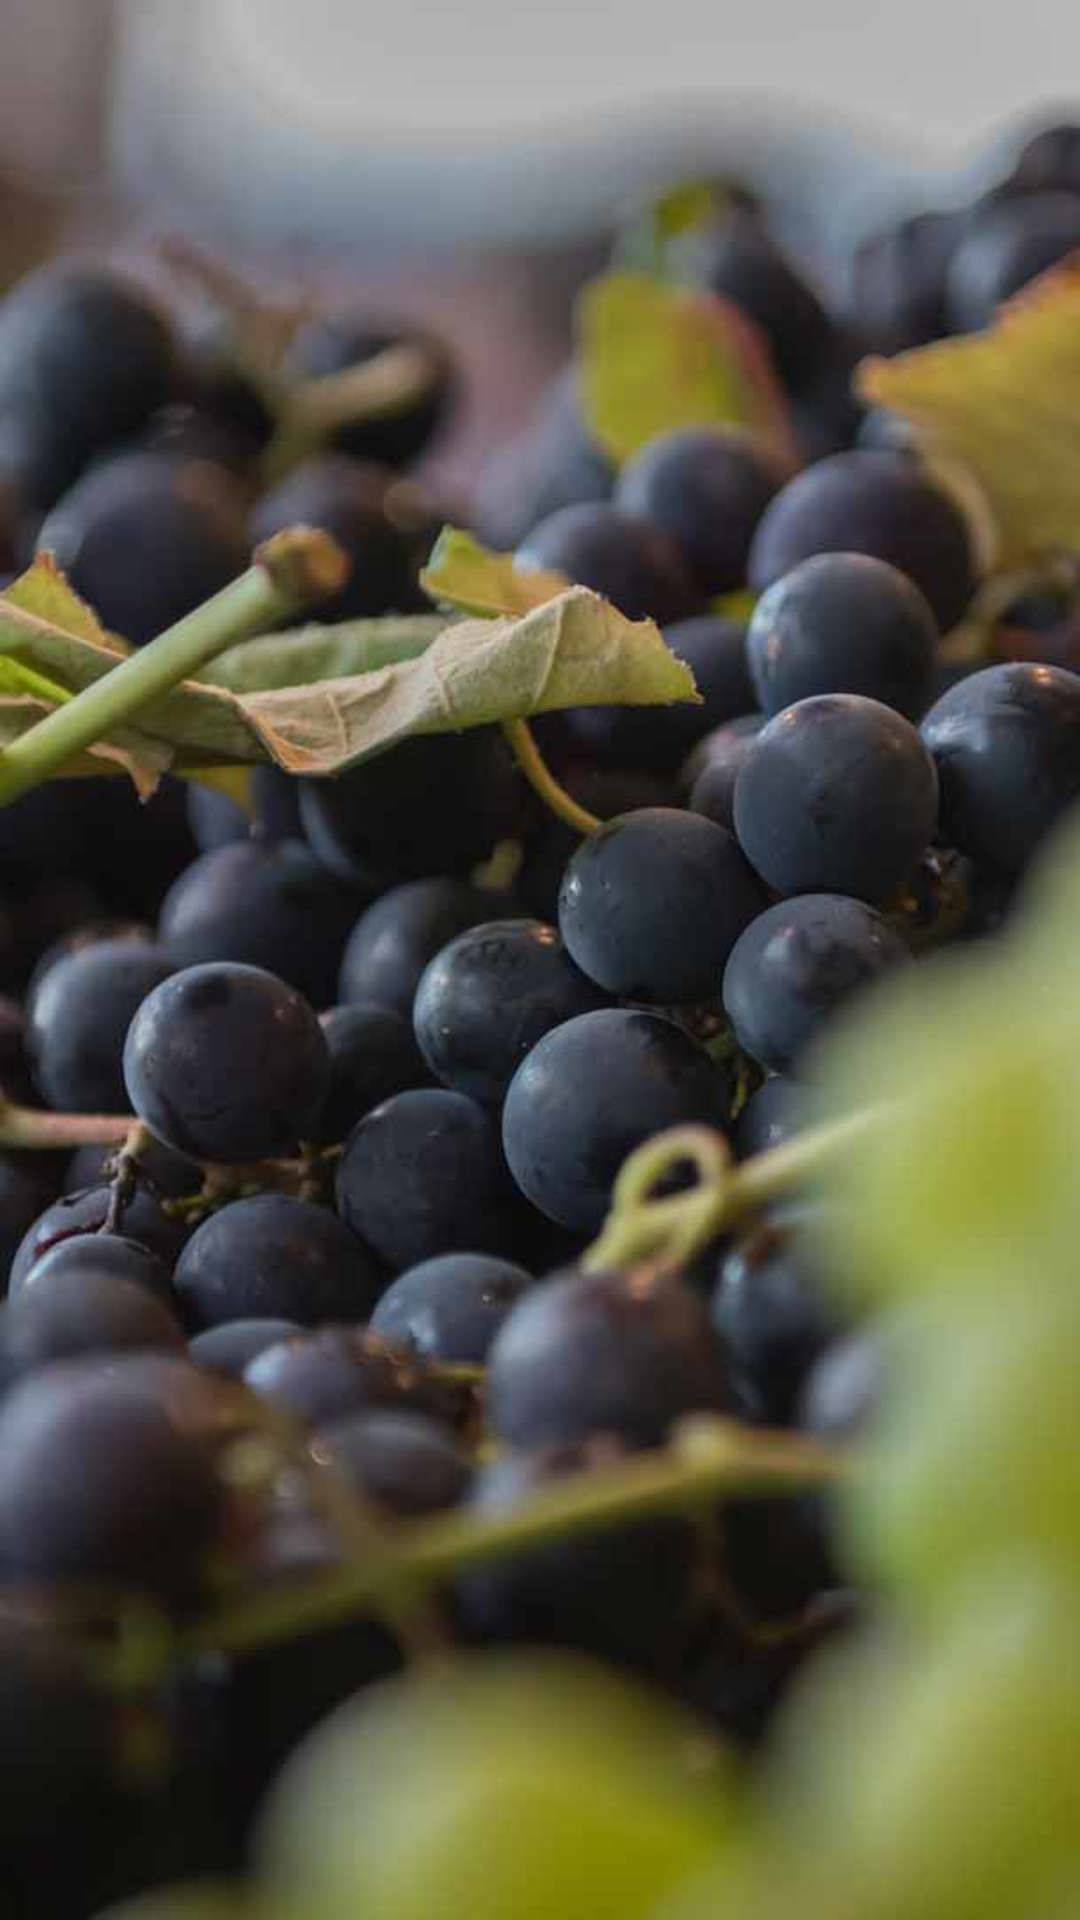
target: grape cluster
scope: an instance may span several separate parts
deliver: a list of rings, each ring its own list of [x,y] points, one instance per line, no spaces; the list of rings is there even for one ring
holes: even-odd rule
[[[743,191],[710,192],[708,217],[666,236],[664,270],[716,316],[737,308],[770,378],[785,435],[677,418],[618,464],[596,441],[582,366],[558,378],[536,426],[479,487],[474,522],[503,548],[502,582],[552,570],[660,630],[699,694],[664,708],[597,702],[535,718],[540,776],[511,725],[418,733],[328,779],[260,767],[239,800],[173,779],[142,809],[112,780],[57,779],[0,810],[0,1641],[0,1905],[12,1920],[550,1920],[555,1913],[601,1920],[1062,1920],[1077,1908],[1077,1554],[1076,1053],[1080,695],[1073,572],[1061,555],[997,616],[966,494],[888,417],[860,421],[848,378],[861,345],[891,350],[990,322],[1001,302],[1080,238],[1080,135],[1044,132],[974,209],[919,213],[857,249],[846,310],[818,295]],[[261,380],[225,331],[180,323],[112,270],[49,266],[0,302],[0,560],[48,548],[108,631],[142,649],[244,570],[253,544],[300,520],[330,531],[354,562],[349,583],[313,610],[325,623],[413,613],[437,519],[412,471],[452,415],[458,374],[428,331],[332,310],[305,321]],[[406,397],[351,414],[346,401],[380,365],[410,370]]]

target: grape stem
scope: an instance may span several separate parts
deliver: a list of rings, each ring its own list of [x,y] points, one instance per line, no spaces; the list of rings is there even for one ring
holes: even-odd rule
[[[275,536],[256,551],[252,567],[215,596],[41,720],[0,752],[0,805],[7,804],[59,772],[76,757],[235,642],[248,637],[336,591],[347,577],[348,562],[334,541],[320,530],[296,527]]]
[[[534,1494],[526,1506],[494,1517],[463,1511],[423,1523],[403,1524],[370,1548],[359,1564],[345,1566],[303,1588],[238,1603],[201,1622],[180,1643],[192,1656],[212,1651],[238,1654],[383,1610],[388,1592],[427,1591],[464,1571],[524,1551],[666,1513],[695,1516],[721,1496],[766,1497],[823,1486],[842,1476],[846,1464],[843,1456],[801,1436],[741,1428],[734,1423],[703,1417],[684,1423],[669,1448],[588,1472]]]
[[[278,423],[260,462],[263,485],[272,484],[309,455],[329,443],[338,428],[392,417],[424,400],[440,376],[440,368],[432,351],[421,343],[406,341],[386,348],[362,362],[332,374],[284,384],[280,394]]]
[[[521,771],[548,808],[576,832],[585,836],[595,833],[603,823],[599,818],[578,804],[556,779],[542,757],[531,729],[525,719],[513,719],[502,722],[502,729]]]
[[[812,1128],[736,1167],[722,1133],[700,1126],[673,1128],[649,1140],[623,1164],[613,1189],[611,1209],[600,1234],[580,1261],[587,1271],[620,1270],[650,1262],[656,1275],[677,1270],[728,1227],[792,1190],[836,1160],[888,1111],[879,1105]],[[655,1197],[661,1182],[690,1163],[697,1178],[688,1190]]]

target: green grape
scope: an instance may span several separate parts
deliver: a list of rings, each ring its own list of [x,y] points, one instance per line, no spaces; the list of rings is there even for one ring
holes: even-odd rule
[[[319,1729],[286,1767],[264,1817],[259,1858],[265,1885],[325,1920],[553,1920],[553,1916],[589,1916],[589,1920],[631,1920],[648,1915],[663,1893],[716,1857],[730,1820],[727,1776],[709,1736],[677,1710],[576,1659],[522,1654],[468,1659],[389,1683],[346,1705]]]
[[[1062,1875],[1074,1866],[1080,1817],[1080,1662],[1076,1634],[1080,1587],[1028,1574],[987,1583],[934,1635],[882,1641],[825,1662],[789,1710],[772,1783],[773,1809],[783,1839],[813,1863],[812,1873],[847,1888],[857,1920],[1029,1920],[1042,1899],[1057,1895]]]
[[[966,1299],[948,1297],[898,1319],[892,1348],[897,1374],[876,1432],[841,1502],[842,1522],[857,1569],[930,1606],[948,1605],[960,1584],[989,1576],[989,1566],[1035,1557],[1080,1580],[1080,1294],[1039,1293],[1036,1269],[1027,1299],[1008,1291],[988,1299],[981,1313]]]
[[[828,1265],[843,1289],[864,1303],[933,1292],[1030,1287],[1033,1274],[1041,1285],[1072,1286],[1080,1224],[1080,1184],[1075,1177],[1080,1071],[1080,997],[1041,993],[1018,946],[996,956],[944,955],[881,987],[871,1003],[841,1022],[818,1059],[819,1105],[832,1117],[884,1101],[882,1120],[868,1127],[823,1182],[833,1205],[822,1212]]]

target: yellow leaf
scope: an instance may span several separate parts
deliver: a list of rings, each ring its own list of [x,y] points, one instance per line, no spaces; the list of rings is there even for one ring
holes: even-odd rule
[[[689,426],[728,426],[753,432],[789,468],[799,464],[785,405],[760,334],[738,309],[715,294],[669,285],[644,274],[616,271],[601,276],[586,286],[578,302],[577,323],[583,414],[591,435],[618,466],[658,434]]]
[[[1061,552],[1080,552],[1080,259],[1074,258],[1045,275],[1007,304],[986,331],[935,343],[895,357],[865,361],[856,376],[861,397],[908,420],[923,452],[968,476],[989,507],[997,534],[996,565],[1003,568],[1028,565]]]
[[[480,616],[524,615],[566,591],[570,583],[564,575],[551,570],[517,568],[513,554],[492,551],[482,546],[470,532],[448,525],[439,534],[428,563],[419,575],[421,587],[434,602]]]

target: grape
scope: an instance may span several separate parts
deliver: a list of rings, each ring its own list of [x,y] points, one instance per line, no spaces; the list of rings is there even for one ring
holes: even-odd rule
[[[991,203],[972,223],[952,256],[947,281],[947,313],[952,330],[969,333],[990,323],[999,305],[1080,245],[1080,198],[1073,192],[1049,191]]]
[[[254,834],[261,839],[274,842],[301,838],[297,781],[274,765],[266,764],[250,768],[251,816],[225,793],[194,781],[187,783],[185,796],[188,822],[199,853],[206,853]]]
[[[621,998],[675,1006],[716,998],[724,966],[741,933],[765,907],[766,896],[731,835],[696,812],[647,808],[612,820],[584,840],[567,867],[560,894],[559,927],[569,953],[588,977]]]
[[[85,1902],[119,1840],[125,1813],[119,1790],[118,1731],[115,1704],[91,1676],[77,1650],[57,1637],[7,1624],[0,1635],[0,1855],[4,1864],[4,1909],[6,1920],[71,1920],[87,1911]]]
[[[109,1215],[112,1193],[110,1186],[104,1183],[75,1193],[66,1193],[49,1206],[28,1228],[13,1258],[9,1283],[12,1293],[18,1290],[42,1256],[61,1243],[101,1235]],[[123,1238],[135,1243],[171,1270],[186,1237],[184,1225],[164,1212],[160,1202],[143,1187],[138,1187],[121,1212],[120,1226]],[[156,1262],[150,1271],[158,1271]]]
[[[702,704],[678,702],[666,707],[640,708],[621,706],[583,707],[569,710],[562,718],[572,751],[580,751],[591,763],[624,770],[638,769],[663,775],[675,773],[687,754],[713,728],[748,711],[755,702],[746,662],[745,630],[741,624],[717,615],[703,615],[668,625],[663,636],[670,650],[691,668]],[[624,811],[623,806],[605,812]]]
[[[511,837],[519,820],[523,788],[504,740],[496,729],[476,728],[460,733],[414,737],[332,779],[305,779],[301,784],[301,819],[314,852],[332,871],[372,889],[431,874],[468,874],[503,838]]]
[[[153,411],[170,397],[175,378],[174,346],[168,322],[139,287],[112,273],[81,265],[49,266],[22,280],[0,305],[0,410],[21,436],[20,491],[29,507],[47,509],[97,451],[137,430]]]
[[[765,453],[739,433],[719,427],[683,427],[657,435],[634,455],[620,474],[614,497],[617,508],[660,529],[677,548],[698,590],[709,598],[743,586],[751,540],[758,521],[780,484],[781,474]]]
[[[766,231],[755,210],[736,208],[725,218],[699,232],[691,231],[677,251],[687,278],[732,302],[761,330],[782,382],[795,393],[804,389],[812,379],[830,343],[830,322],[816,294],[796,271]]]
[[[693,1530],[680,1518],[658,1518],[515,1552],[459,1580],[459,1602],[469,1636],[488,1641],[562,1646],[651,1672],[668,1667],[685,1633],[696,1554]],[[471,1509],[483,1518],[505,1517],[526,1506],[533,1495],[591,1467],[613,1470],[625,1451],[608,1436],[588,1443],[522,1455],[504,1455],[482,1469],[472,1490]]]
[[[537,416],[522,434],[500,449],[481,469],[475,512],[477,529],[486,543],[501,551],[514,549],[535,526],[563,507],[609,499],[614,479],[609,460],[589,437],[582,419],[577,368],[572,365],[547,384]]]
[[[837,1010],[883,972],[905,963],[910,956],[904,942],[883,917],[861,901],[836,894],[812,893],[781,901],[755,919],[736,944],[725,969],[723,985],[724,1006],[740,1046],[765,1068],[780,1073],[792,1070]]]
[[[573,964],[556,929],[537,920],[492,920],[461,933],[430,961],[418,985],[414,1006],[415,1035],[428,1066],[446,1086],[488,1104],[499,1105],[520,1062],[542,1035],[571,1017],[605,1005],[605,995]]]
[[[23,1238],[55,1196],[58,1183],[52,1161],[21,1151],[0,1152],[0,1294],[6,1291],[10,1269]]]
[[[530,1274],[510,1262],[479,1253],[453,1253],[425,1260],[398,1275],[380,1299],[371,1317],[371,1331],[390,1342],[409,1347],[428,1362],[484,1364],[494,1338],[519,1298],[532,1285]]]
[[[553,570],[603,596],[631,620],[650,618],[663,625],[688,618],[701,610],[701,595],[695,590],[679,554],[666,535],[648,523],[601,501],[564,507],[534,526],[516,552],[515,565],[522,570]]]
[[[319,618],[328,622],[429,608],[417,584],[417,574],[429,548],[434,530],[428,512],[409,498],[398,500],[393,488],[393,476],[381,468],[359,463],[343,454],[325,454],[302,463],[259,499],[249,526],[253,545],[297,523],[319,527],[333,536],[352,564],[345,586],[315,608]]]
[[[27,1582],[65,1580],[141,1589],[167,1602],[185,1599],[198,1587],[203,1557],[220,1521],[220,1496],[210,1458],[202,1441],[185,1431],[151,1383],[89,1358],[54,1363],[14,1388],[0,1408],[0,1564],[8,1578]]]
[[[351,1133],[337,1171],[337,1206],[345,1222],[394,1272],[435,1255],[464,1249],[499,1253],[506,1243],[512,1190],[500,1149],[497,1129],[483,1107],[463,1094],[440,1089],[418,1089],[400,1093],[370,1112]]]
[[[911,1645],[900,1638],[863,1641],[830,1662],[818,1684],[808,1687],[786,1732],[786,1830],[795,1847],[814,1847],[856,1913],[948,1916],[948,1920],[985,1920],[986,1915],[1039,1915],[1067,1865],[1074,1866],[1080,1787],[1073,1762],[1080,1712],[1076,1663],[1061,1648],[1071,1649],[1075,1606],[1074,1585],[1018,1568],[979,1583],[937,1633]]]
[[[178,1321],[157,1295],[145,1286],[102,1269],[79,1271],[69,1263],[50,1269],[61,1249],[32,1269],[31,1277],[8,1304],[3,1327],[4,1356],[16,1372],[27,1372],[55,1361],[79,1355],[130,1349],[182,1350],[185,1344]]]
[[[746,1160],[783,1144],[800,1130],[797,1108],[798,1089],[792,1080],[783,1075],[776,1074],[769,1077],[747,1099],[733,1130],[731,1144],[737,1160]]]
[[[633,1448],[662,1445],[677,1420],[694,1412],[730,1413],[733,1403],[731,1376],[725,1351],[711,1326],[706,1304],[686,1286],[673,1280],[637,1287],[620,1275],[569,1271],[536,1286],[517,1304],[494,1342],[489,1363],[488,1414],[493,1431],[509,1446],[525,1449],[574,1445],[598,1433],[611,1433]]]
[[[271,971],[319,1007],[332,1001],[345,942],[366,897],[328,872],[301,842],[289,839],[274,844],[250,838],[201,855],[175,881],[163,903],[158,930],[163,949],[177,968],[218,961],[231,961]]]
[[[395,1093],[431,1084],[431,1076],[408,1021],[390,1008],[372,1002],[333,1007],[319,1017],[330,1056],[331,1082],[319,1129],[319,1140],[328,1145],[342,1142],[364,1115]]]
[[[852,264],[852,304],[855,323],[868,348],[889,355],[936,340],[948,331],[945,308],[946,275],[954,249],[963,236],[964,216],[955,212],[926,211],[907,217],[862,241],[856,248]]]
[[[285,358],[285,369],[294,376],[313,379],[342,373],[395,346],[420,348],[431,361],[433,378],[423,394],[402,408],[394,408],[381,415],[340,425],[332,443],[357,460],[379,461],[392,468],[408,466],[419,457],[444,424],[456,395],[457,379],[451,355],[442,340],[413,328],[395,327],[346,310],[317,315],[298,330],[290,342]]]
[[[107,628],[139,647],[225,587],[248,565],[249,547],[245,530],[242,491],[221,468],[198,460],[177,461],[149,452],[119,454],[92,468],[59,500],[39,531],[39,545],[51,552],[79,594],[87,600]]]
[[[597,817],[604,820],[645,807],[675,804],[671,782],[650,774],[631,771],[600,769],[578,764],[561,769],[560,782],[576,801]],[[515,882],[515,890],[531,911],[543,920],[556,921],[559,891],[565,867],[580,843],[580,834],[552,814],[546,814],[525,844],[523,864]]]
[[[930,841],[936,823],[938,786],[933,762],[917,731],[906,719],[880,703],[857,694],[831,694],[803,700],[772,718],[754,739],[737,776],[734,808],[737,837],[745,854],[766,884],[782,894],[836,892],[878,904],[895,891]]]
[[[711,1304],[712,1321],[725,1347],[741,1391],[770,1425],[789,1424],[805,1379],[836,1335],[836,1320],[816,1273],[797,1219],[790,1216],[781,1222],[764,1221],[738,1241],[721,1264]]]
[[[391,1518],[417,1518],[456,1506],[464,1499],[472,1476],[467,1457],[446,1428],[425,1414],[391,1409],[350,1414],[318,1430],[313,1444],[320,1455],[327,1453],[338,1471],[344,1473],[359,1495]]]
[[[311,1135],[329,1083],[329,1063],[325,1040],[312,1011],[300,995],[268,972],[232,963],[210,963],[176,973],[146,998],[132,1023],[124,1050],[124,1072],[129,1096],[136,1111],[158,1136],[181,1152],[214,1161],[243,1162],[288,1152]]]
[[[738,775],[751,743],[764,724],[763,716],[749,714],[719,727],[702,741],[691,763],[697,767],[689,792],[689,808],[734,833],[734,794]]]
[[[949,497],[903,452],[860,449],[835,454],[802,471],[781,490],[760,521],[749,559],[749,583],[763,592],[809,556],[829,552],[860,552],[889,563],[910,578],[926,598],[943,633],[960,620],[975,588],[972,542],[962,514]]]
[[[458,933],[493,916],[498,898],[451,878],[428,878],[405,883],[389,890],[361,915],[348,941],[343,959],[338,992],[343,1003],[374,1001],[411,1019],[416,986],[429,960]]]
[[[791,423],[803,462],[809,464],[851,447],[856,441],[863,416],[863,409],[856,392],[856,372],[865,347],[857,336],[837,330],[833,334],[808,384],[790,399]]]
[[[646,1012],[603,1008],[563,1024],[546,1035],[522,1062],[509,1088],[503,1112],[503,1143],[510,1168],[520,1188],[538,1209],[560,1225],[586,1232],[598,1231],[607,1210],[612,1182],[627,1156],[660,1129],[691,1121],[723,1127],[730,1118],[731,1089],[726,1071],[671,1020]]]
[[[189,1356],[194,1365],[228,1379],[241,1381],[249,1363],[267,1348],[302,1332],[298,1323],[278,1318],[234,1320],[211,1326],[194,1335],[189,1344]]]
[[[238,1320],[281,1318],[309,1327],[329,1319],[358,1321],[366,1319],[382,1286],[368,1249],[326,1208],[279,1193],[266,1192],[232,1202],[214,1213],[192,1234],[178,1262],[174,1281],[191,1326],[202,1328]]]
[[[103,941],[74,952],[50,965],[33,995],[30,1008],[29,1044],[36,1079],[49,1105],[62,1111],[122,1113],[127,1105],[121,1061],[125,1037],[136,1012],[152,990],[168,978],[173,969],[167,955],[153,946],[114,939]]]
[[[258,1861],[267,1887],[330,1920],[432,1920],[549,1920],[557,1914],[589,1916],[589,1920],[648,1920],[663,1894],[717,1855],[726,1825],[722,1775],[703,1729],[659,1696],[632,1693],[602,1670],[564,1656],[531,1652],[434,1666],[429,1673],[390,1683],[343,1707],[291,1761],[265,1813]]]
[[[865,694],[916,718],[926,704],[938,635],[933,616],[923,596],[909,578],[881,560],[859,553],[823,553],[804,560],[783,576],[757,602],[747,634],[747,651],[758,704],[770,716],[808,696],[837,692]]]
[[[924,719],[922,733],[939,771],[943,835],[977,862],[1014,875],[1023,869],[1062,814],[1080,794],[1080,678],[1064,669],[1014,662],[971,673],[941,697]]]
[[[1037,128],[1023,144],[1005,184],[1006,191],[1016,193],[1036,193],[1055,188],[1080,190],[1080,131],[1074,121],[1047,124]]]
[[[452,1405],[451,1396],[410,1352],[394,1348],[358,1328],[325,1326],[314,1332],[305,1333],[266,1347],[251,1360],[243,1375],[246,1386],[305,1425],[323,1427],[360,1411],[382,1409],[423,1413],[439,1418],[447,1415]]]
[[[37,958],[27,986],[24,1017],[29,1045],[29,1020],[35,996],[47,973],[59,962],[105,942],[131,944],[145,948],[152,945],[154,940],[153,928],[144,922],[108,918],[78,924],[45,947]]]
[[[48,1293],[56,1283],[66,1298],[74,1296],[81,1287],[94,1294],[114,1283],[148,1293],[174,1317],[179,1309],[170,1269],[161,1254],[122,1234],[92,1229],[58,1240],[48,1246],[31,1263],[12,1275],[10,1294],[13,1301],[40,1289]]]
[[[1074,1422],[1080,1317],[1074,1297],[1034,1292],[1015,1300],[996,1299],[994,1312],[973,1318],[966,1301],[937,1300],[912,1327],[894,1365],[865,1465],[865,1483],[850,1489],[846,1518],[858,1562],[890,1585],[940,1609],[978,1573],[1004,1562],[1040,1557],[1072,1575],[1080,1561],[1080,1496],[1069,1433]]]

